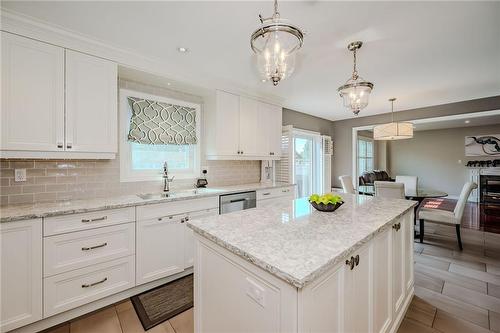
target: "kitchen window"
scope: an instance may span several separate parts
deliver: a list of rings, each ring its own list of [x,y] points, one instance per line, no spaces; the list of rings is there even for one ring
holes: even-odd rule
[[[360,175],[367,171],[372,171],[374,168],[374,149],[373,140],[368,138],[358,137],[358,175]]]
[[[169,174],[177,179],[193,179],[199,176],[200,168],[200,105],[188,102],[138,92],[125,89],[120,89],[120,181],[153,181],[161,179],[164,162],[168,162]],[[187,124],[183,124],[182,112],[186,113],[187,109],[192,117]],[[163,107],[172,107],[173,115],[168,113]],[[140,115],[136,106],[143,102]],[[165,134],[172,129],[172,134]],[[171,123],[165,120],[172,119]],[[189,126],[190,130],[183,128]]]

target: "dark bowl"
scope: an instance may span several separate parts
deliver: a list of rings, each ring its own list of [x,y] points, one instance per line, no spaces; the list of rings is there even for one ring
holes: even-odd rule
[[[339,208],[344,202],[340,202],[335,204],[328,203],[330,204],[317,203],[309,201],[310,203],[316,210],[324,212],[332,212]]]

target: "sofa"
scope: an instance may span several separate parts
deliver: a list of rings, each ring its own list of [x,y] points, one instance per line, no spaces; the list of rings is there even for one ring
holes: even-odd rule
[[[369,171],[365,172],[360,176],[359,177],[359,185],[363,186],[367,186],[372,185],[376,181],[393,181],[395,180],[391,178],[386,171],[380,170],[372,170],[374,171]]]

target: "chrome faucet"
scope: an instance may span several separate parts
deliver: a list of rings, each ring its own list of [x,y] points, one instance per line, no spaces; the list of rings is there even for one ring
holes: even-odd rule
[[[165,160],[163,168],[163,175],[164,185],[163,192],[169,192],[169,183],[172,182],[175,177],[176,176],[169,178],[168,173],[168,164]]]

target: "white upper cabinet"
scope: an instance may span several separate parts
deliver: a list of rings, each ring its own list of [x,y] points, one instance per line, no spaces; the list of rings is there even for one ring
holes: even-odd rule
[[[279,159],[281,146],[281,127],[282,111],[281,107],[262,102],[254,99],[217,90],[215,108],[207,111],[205,122],[205,130],[207,134],[207,159],[221,159],[232,160],[245,159],[250,160]]]
[[[1,157],[14,158],[114,158],[117,148],[117,65],[112,62],[12,34],[1,32],[2,54],[1,68],[2,72],[1,144],[0,149]]]
[[[95,152],[117,152],[117,83],[117,65],[112,62],[77,52],[66,50],[66,149],[72,151]]]
[[[3,32],[1,34],[2,56],[1,64],[2,76],[1,91],[2,95],[1,116],[1,150],[48,151],[63,151],[64,137],[64,50],[65,49]]]
[[[240,97],[236,95],[220,91],[216,91],[216,101],[217,109],[215,113],[211,115],[213,121],[205,128],[205,132],[211,132],[214,136],[215,141],[213,154],[224,156],[229,156],[236,155],[239,151],[239,119]]]
[[[260,111],[259,107],[261,103],[253,99],[244,97],[240,97],[239,132],[239,150],[241,155],[248,156],[260,156],[262,153],[261,145],[258,139],[263,136],[258,135],[259,129],[262,125],[260,122]]]

